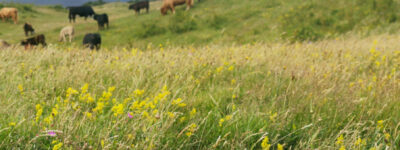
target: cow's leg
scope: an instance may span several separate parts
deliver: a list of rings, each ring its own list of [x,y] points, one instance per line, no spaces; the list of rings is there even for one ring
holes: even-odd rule
[[[72,19],[72,14],[69,14],[69,20],[70,24],[71,22],[73,18]]]
[[[175,9],[173,5],[170,9],[171,9],[173,15],[174,13],[175,15]]]
[[[149,13],[149,7],[147,5],[146,10],[146,12]]]

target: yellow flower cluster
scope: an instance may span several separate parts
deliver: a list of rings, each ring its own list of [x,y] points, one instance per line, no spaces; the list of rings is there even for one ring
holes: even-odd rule
[[[263,140],[261,144],[262,149],[265,150],[269,150],[271,146],[269,143],[269,139],[267,135]]]
[[[224,122],[227,121],[231,120],[232,119],[232,115],[229,115],[225,116],[225,117],[220,119],[219,122],[219,126],[222,127]]]
[[[38,123],[43,112],[43,109],[41,105],[39,104],[37,104],[35,108],[36,108],[36,118],[35,116],[36,123]]]

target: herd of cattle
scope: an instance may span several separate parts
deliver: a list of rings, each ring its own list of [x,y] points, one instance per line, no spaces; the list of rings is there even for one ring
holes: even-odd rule
[[[70,23],[75,22],[76,16],[84,17],[86,21],[87,17],[93,17],[93,19],[97,21],[99,31],[102,30],[109,27],[109,20],[107,14],[96,14],[91,6],[80,6],[78,7],[68,7],[69,11],[68,19]],[[26,22],[23,26],[24,33],[27,38],[21,41],[21,45],[25,46],[25,50],[26,49],[39,45],[46,46],[45,34],[41,34],[35,35],[35,31],[32,25]],[[193,6],[194,0],[163,0],[163,4],[160,10],[162,15],[166,15],[169,9],[174,15],[175,11],[175,6],[180,5],[187,4],[186,10],[188,10]],[[100,49],[101,43],[101,35],[97,33],[87,33],[84,37],[82,42],[84,47],[97,50]],[[5,7],[0,10],[0,17],[3,22],[8,19],[12,19],[15,25],[18,23],[18,9],[14,8]],[[71,43],[74,37],[75,31],[73,26],[67,26],[62,28],[60,32],[59,41],[67,42],[67,36],[69,39]],[[129,9],[135,11],[138,15],[141,9],[146,9],[147,14],[149,11],[149,1],[142,1],[129,5]],[[10,46],[10,44],[3,40],[0,40],[0,48]]]

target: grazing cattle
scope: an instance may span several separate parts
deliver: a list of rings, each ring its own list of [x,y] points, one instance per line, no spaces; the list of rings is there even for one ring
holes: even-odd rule
[[[94,20],[96,20],[98,24],[99,30],[104,29],[104,25],[108,26],[106,27],[109,28],[109,24],[108,15],[106,14],[95,14],[94,16]]]
[[[62,42],[60,41],[66,42],[66,38],[68,35],[69,39],[69,43],[70,41],[71,43],[74,36],[74,27],[72,26],[67,26],[63,28],[60,32],[59,41]]]
[[[25,46],[25,50],[26,49],[32,46],[36,46],[40,44],[43,46],[46,46],[47,45],[45,41],[45,36],[42,34],[32,37],[29,38],[21,41],[21,45],[24,45]]]
[[[82,17],[86,17],[85,18],[86,21],[87,17],[89,17],[95,14],[95,13],[92,7],[88,6],[81,6],[77,7],[69,7],[69,19],[70,23],[71,21],[75,22],[76,15],[78,15]]]
[[[11,45],[5,41],[0,39],[0,49],[9,47]]]
[[[147,13],[149,12],[149,1],[141,1],[143,2],[138,2],[134,4],[131,4],[129,7],[130,10],[135,10],[136,14],[140,14],[140,10],[142,9],[146,9]]]
[[[96,33],[89,33],[85,35],[83,40],[83,44],[85,47],[89,47],[92,51],[95,47],[97,51],[99,48],[100,50],[101,42],[101,38],[100,34]]]
[[[27,35],[28,37],[29,33],[32,35],[33,35],[35,31],[32,26],[31,24],[25,23],[23,27],[26,37]]]
[[[194,0],[163,0],[163,4],[160,10],[162,15],[166,15],[168,10],[171,10],[174,15],[175,13],[175,6],[186,4],[187,5],[186,10],[188,10],[193,6],[194,2]]]
[[[1,18],[3,22],[8,19],[11,18],[14,22],[14,24],[17,24],[18,20],[18,10],[15,8],[10,8],[4,7],[6,8],[2,8],[0,11],[0,18]]]

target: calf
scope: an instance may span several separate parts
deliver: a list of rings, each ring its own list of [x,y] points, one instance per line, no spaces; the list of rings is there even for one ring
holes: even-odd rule
[[[29,36],[29,32],[32,36],[33,35],[35,31],[31,24],[25,23],[23,27],[25,34],[25,36]]]
[[[85,47],[89,47],[92,51],[95,47],[97,51],[98,49],[99,51],[101,44],[101,38],[100,34],[96,33],[89,33],[85,35],[83,40],[83,44]]]
[[[143,2],[138,2],[134,4],[131,4],[129,7],[130,10],[136,10],[134,11],[138,14],[140,14],[140,10],[142,9],[146,9],[147,14],[149,11],[149,1],[141,1]]]
[[[89,17],[95,14],[95,13],[92,7],[88,6],[81,6],[77,7],[71,7],[67,8],[69,9],[69,19],[70,23],[71,21],[75,22],[76,15],[78,15],[82,17],[86,17],[85,18],[86,21],[87,17]]]
[[[98,24],[99,30],[104,29],[104,25],[108,26],[106,27],[109,28],[109,24],[108,15],[106,14],[95,14],[94,16],[94,20],[96,20]]]
[[[71,43],[74,36],[74,27],[72,26],[66,26],[68,27],[64,27],[60,32],[59,41],[62,42],[60,41],[66,42],[66,38],[68,35],[69,39],[69,43],[70,41]]]
[[[21,45],[24,45],[25,46],[25,50],[26,49],[32,46],[36,46],[40,44],[43,46],[46,46],[47,45],[45,41],[45,36],[42,34],[32,37],[29,38],[21,41]]]

